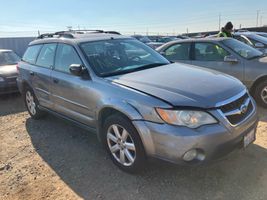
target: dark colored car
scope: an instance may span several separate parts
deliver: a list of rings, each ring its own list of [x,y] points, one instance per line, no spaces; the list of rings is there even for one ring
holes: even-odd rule
[[[17,92],[18,90],[16,82],[17,74],[17,70],[16,66],[19,61],[20,61],[20,57],[15,53],[11,50],[0,49],[0,94],[3,94]]]

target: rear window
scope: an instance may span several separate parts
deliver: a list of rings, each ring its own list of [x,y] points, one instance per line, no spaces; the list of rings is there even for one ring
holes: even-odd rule
[[[24,55],[22,59],[22,60],[31,64],[35,64],[36,60],[37,57],[40,50],[42,46],[43,45],[36,45],[32,46],[29,46]]]

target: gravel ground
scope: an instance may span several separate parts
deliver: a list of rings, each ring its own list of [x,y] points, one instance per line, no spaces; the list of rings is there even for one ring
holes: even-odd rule
[[[220,161],[197,167],[182,167],[160,162],[150,162],[146,171],[138,175],[130,175],[120,171],[114,166],[98,142],[96,136],[69,123],[49,115],[40,121],[35,121],[29,118],[19,95],[0,97],[0,199],[54,199],[128,199],[172,199],[187,200],[200,199],[210,199],[214,200],[225,199],[239,199],[246,200],[259,199],[266,200],[267,193],[267,110],[260,109],[260,121],[257,133],[257,141],[245,150],[237,151]]]

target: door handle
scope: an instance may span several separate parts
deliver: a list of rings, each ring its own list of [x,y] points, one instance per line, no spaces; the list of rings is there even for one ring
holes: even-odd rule
[[[57,84],[59,81],[58,79],[53,79],[53,82]]]
[[[32,71],[30,71],[30,75],[33,76],[34,76],[34,72]]]

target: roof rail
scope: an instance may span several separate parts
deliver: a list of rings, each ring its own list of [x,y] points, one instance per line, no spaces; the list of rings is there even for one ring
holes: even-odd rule
[[[67,32],[62,31],[60,32],[52,33],[48,33],[42,34],[37,37],[37,39],[52,38],[56,36],[60,37],[73,38],[74,38],[72,34]]]
[[[61,31],[53,33],[48,33],[42,34],[37,37],[37,39],[52,38],[56,36],[58,37],[73,38],[74,38],[74,35],[72,34],[85,34],[89,32],[96,33],[100,33],[113,34],[122,35],[119,32],[113,31],[94,30],[90,30],[84,29],[86,30],[77,30]]]

